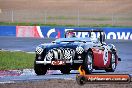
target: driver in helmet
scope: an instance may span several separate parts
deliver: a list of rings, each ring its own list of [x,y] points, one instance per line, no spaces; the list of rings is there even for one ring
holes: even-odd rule
[[[75,37],[75,33],[73,32],[68,32],[67,34],[67,38],[70,38]]]

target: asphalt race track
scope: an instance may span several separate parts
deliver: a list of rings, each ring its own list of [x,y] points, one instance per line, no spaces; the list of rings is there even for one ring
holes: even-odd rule
[[[58,71],[52,70],[53,71],[48,71],[46,75],[42,76],[36,76],[33,69],[25,69],[21,71],[18,70],[5,72],[1,71],[0,72],[0,83],[12,83],[22,81],[35,81],[39,80],[56,79],[72,79],[74,80],[76,76],[77,73],[78,75],[78,71],[71,71],[71,74],[67,75],[64,75],[60,73],[60,71],[56,70]],[[31,38],[23,38],[7,37],[0,37],[0,49],[7,50],[15,50],[15,51],[19,50],[27,52],[34,52],[36,46],[42,43],[50,42],[54,40],[55,39],[47,39]],[[132,41],[124,40],[106,40],[106,43],[113,43],[117,48],[118,53],[119,57],[123,60],[118,64],[116,71],[113,73],[123,74],[121,73],[128,74],[132,75],[132,51],[131,53],[132,47]],[[99,73],[105,73],[105,71],[94,71],[94,74]],[[5,75],[2,75],[3,74]]]

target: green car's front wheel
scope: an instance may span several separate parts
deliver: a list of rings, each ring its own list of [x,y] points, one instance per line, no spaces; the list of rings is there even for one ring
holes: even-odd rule
[[[47,71],[47,67],[45,65],[41,64],[36,64],[34,61],[34,70],[37,75],[45,75]]]

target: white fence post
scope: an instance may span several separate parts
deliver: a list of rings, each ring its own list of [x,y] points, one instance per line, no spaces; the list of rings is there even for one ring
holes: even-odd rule
[[[11,22],[14,22],[14,13],[12,9],[11,12]]]
[[[114,14],[112,12],[112,26],[114,26]]]
[[[47,11],[44,11],[44,24],[48,23],[47,22]]]
[[[80,22],[80,15],[79,10],[78,8],[77,17],[77,25],[79,28]]]
[[[0,13],[2,13],[2,10],[0,8]]]

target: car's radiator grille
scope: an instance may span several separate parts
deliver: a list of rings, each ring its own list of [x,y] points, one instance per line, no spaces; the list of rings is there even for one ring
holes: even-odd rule
[[[54,60],[52,59],[57,60],[65,59],[68,60],[73,59],[75,55],[75,50],[68,48],[54,48],[50,50],[49,50],[46,56],[46,59],[49,60]]]

